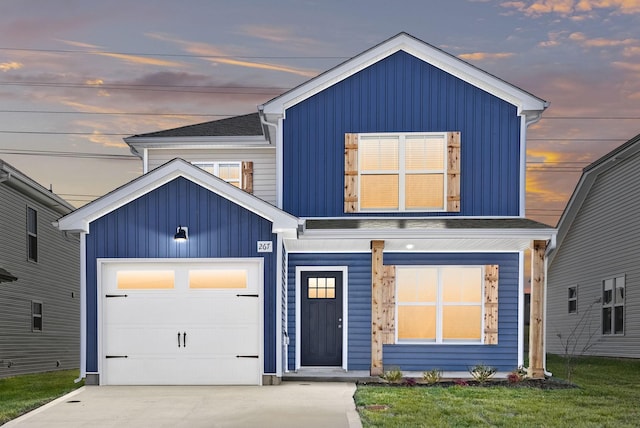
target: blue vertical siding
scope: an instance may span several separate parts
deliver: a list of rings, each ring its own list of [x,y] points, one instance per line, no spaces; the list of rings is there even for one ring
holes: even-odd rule
[[[295,366],[296,332],[295,328],[296,278],[296,266],[347,266],[348,300],[348,308],[344,309],[348,324],[348,370],[368,370],[370,365],[371,345],[371,253],[330,254],[289,253],[288,258],[288,321],[287,325],[290,342],[287,353],[289,370],[293,370]]]
[[[400,51],[288,109],[283,130],[284,149],[283,170],[283,206],[286,211],[301,217],[343,216],[344,140],[344,133],[383,132],[429,132],[460,131],[462,140],[461,165],[461,212],[455,215],[474,216],[494,216],[519,215],[520,163],[520,122],[516,107],[404,52]],[[437,215],[428,213],[396,214],[397,215]]]
[[[469,367],[479,363],[488,364],[500,370],[508,371],[518,367],[518,305],[519,255],[515,253],[504,254],[482,253],[457,254],[411,253],[384,253],[384,265],[476,265],[499,264],[499,336],[497,345],[383,345],[383,359],[386,367],[393,366],[406,371],[420,371],[435,368],[448,371],[467,371]],[[288,328],[290,339],[288,354],[289,369],[295,368],[295,274],[296,266],[348,266],[348,370],[369,370],[371,353],[371,253],[326,254],[290,253],[288,257]]]
[[[99,298],[96,294],[97,280],[96,259],[101,258],[260,258],[264,258],[264,369],[266,373],[275,373],[276,269],[276,253],[257,253],[256,242],[262,240],[276,242],[276,236],[271,233],[272,226],[271,222],[184,178],[178,178],[92,222],[86,238],[87,282],[87,371],[96,372],[98,368],[97,305]],[[175,242],[173,236],[178,225],[188,226],[189,230],[189,241],[180,243]]]

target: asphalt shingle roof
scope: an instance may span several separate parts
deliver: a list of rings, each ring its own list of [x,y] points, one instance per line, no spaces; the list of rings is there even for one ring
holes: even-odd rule
[[[352,219],[306,220],[306,229],[310,230],[347,229],[540,229],[551,228],[551,226],[528,219],[523,218],[503,219],[444,219],[440,218],[428,219],[414,219],[408,218],[386,219],[368,219],[360,218],[358,219]]]
[[[167,130],[135,135],[129,138],[146,137],[205,137],[209,136],[213,137],[220,136],[259,136],[263,135],[263,131],[258,112],[244,115],[238,116],[202,123],[175,128]]]

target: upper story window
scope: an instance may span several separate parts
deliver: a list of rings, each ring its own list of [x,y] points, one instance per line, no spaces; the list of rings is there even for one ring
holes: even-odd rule
[[[27,207],[27,250],[28,260],[36,262],[38,261],[38,249],[37,226],[37,212],[34,208]]]
[[[607,279],[602,282],[603,286],[602,303],[602,335],[620,334],[624,334],[624,317],[625,295],[625,276]]]
[[[241,162],[193,162],[193,164],[208,172],[237,187],[242,189],[242,167]]]
[[[439,133],[394,133],[372,134],[345,134],[345,212],[460,212],[460,132],[441,132]]]

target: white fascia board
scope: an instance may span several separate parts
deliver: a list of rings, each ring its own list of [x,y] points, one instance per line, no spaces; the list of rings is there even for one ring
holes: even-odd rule
[[[299,223],[299,219],[254,196],[249,194],[198,168],[181,159],[176,159],[154,170],[69,214],[58,221],[59,230],[81,231],[89,234],[89,223],[169,182],[178,177],[183,177],[268,220],[273,223],[273,233],[280,233],[286,235],[295,234]]]
[[[264,104],[260,108],[266,114],[284,114],[286,109],[318,93],[381,60],[401,50],[418,58],[495,96],[517,106],[519,114],[528,116],[538,114],[548,106],[547,102],[492,75],[479,69],[460,59],[410,36],[406,34],[401,34],[314,78],[292,90]]]
[[[123,139],[129,146],[137,152],[145,148],[151,148],[155,149],[164,148],[217,148],[226,147],[239,148],[246,147],[250,148],[261,147],[268,147],[272,146],[264,136],[224,136],[220,137],[204,136],[196,137],[130,137]]]

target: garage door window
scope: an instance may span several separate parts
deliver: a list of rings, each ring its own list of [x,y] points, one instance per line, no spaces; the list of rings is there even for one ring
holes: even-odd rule
[[[121,271],[117,272],[117,279],[118,289],[126,289],[130,290],[137,289],[174,289],[175,280],[174,271],[170,270],[147,270],[145,271]]]
[[[191,270],[189,273],[189,288],[196,289],[242,289],[247,288],[247,270]]]

